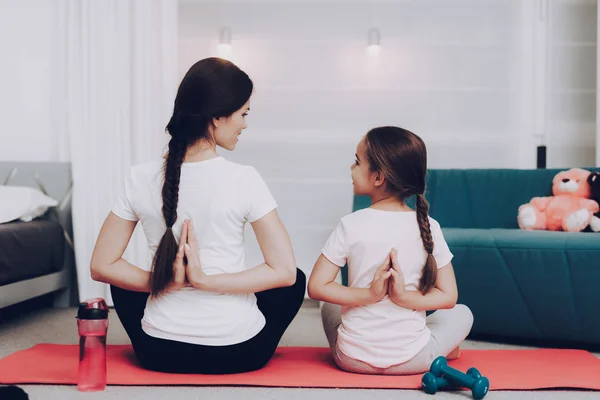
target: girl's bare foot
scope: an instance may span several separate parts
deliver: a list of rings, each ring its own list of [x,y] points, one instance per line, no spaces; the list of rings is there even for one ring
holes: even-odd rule
[[[460,356],[460,347],[458,346],[448,354],[446,358],[449,360],[453,360],[459,358]]]

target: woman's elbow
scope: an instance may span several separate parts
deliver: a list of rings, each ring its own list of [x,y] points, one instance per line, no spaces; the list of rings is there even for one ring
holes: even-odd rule
[[[295,265],[289,265],[284,268],[276,269],[278,277],[277,280],[277,287],[287,287],[292,286],[296,283],[297,273],[297,269]]]
[[[103,269],[101,265],[92,262],[90,265],[90,272],[91,278],[95,281],[103,282],[103,272],[102,274]]]
[[[282,279],[282,282],[283,286],[293,286],[296,282],[297,274],[295,266],[291,272],[287,272]]]

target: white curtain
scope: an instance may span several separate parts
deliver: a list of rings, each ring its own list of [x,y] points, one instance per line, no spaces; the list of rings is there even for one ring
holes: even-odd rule
[[[94,245],[101,226],[122,186],[130,166],[160,157],[163,153],[168,139],[164,129],[170,116],[177,84],[177,0],[59,0],[57,11],[55,73],[59,77],[53,85],[54,106],[56,110],[55,133],[65,143],[61,147],[68,153],[60,158],[71,160],[74,185],[73,194],[73,219],[79,298],[104,297],[111,303],[107,285],[95,282],[90,278],[89,265]],[[139,225],[125,254],[127,260],[143,268],[149,268],[149,252]]]

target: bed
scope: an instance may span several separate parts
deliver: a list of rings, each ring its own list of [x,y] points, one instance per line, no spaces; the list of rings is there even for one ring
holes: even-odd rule
[[[42,295],[52,294],[54,298],[53,303],[55,307],[66,307],[76,303],[76,277],[72,237],[71,200],[71,169],[69,163],[51,162],[0,162],[0,185],[33,187],[38,189],[59,202],[56,207],[52,207],[42,216],[28,222],[18,220],[0,224],[0,309]]]

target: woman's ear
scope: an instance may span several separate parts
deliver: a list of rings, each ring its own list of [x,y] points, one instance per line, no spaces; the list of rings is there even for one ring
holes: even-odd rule
[[[221,123],[221,119],[220,117],[218,118],[214,118],[212,119],[212,123],[215,128],[218,128],[220,123]]]

